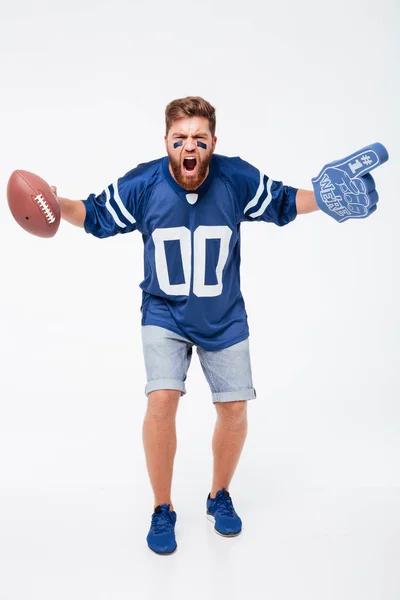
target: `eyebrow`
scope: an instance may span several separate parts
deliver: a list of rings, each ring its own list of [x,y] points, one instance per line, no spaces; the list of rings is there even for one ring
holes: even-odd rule
[[[195,132],[197,133],[193,134],[193,137],[207,137],[208,134],[204,132]],[[177,132],[173,134],[172,137],[187,137],[187,134],[182,132],[179,133]]]

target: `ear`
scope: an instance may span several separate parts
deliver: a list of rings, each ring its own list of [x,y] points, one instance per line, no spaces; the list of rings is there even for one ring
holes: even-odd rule
[[[217,138],[218,137],[214,136],[213,141],[213,150],[214,152],[217,142]]]
[[[168,150],[167,136],[166,135],[164,136],[165,146],[166,150]]]

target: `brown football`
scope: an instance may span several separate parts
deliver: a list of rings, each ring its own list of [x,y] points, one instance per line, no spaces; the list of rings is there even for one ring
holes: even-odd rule
[[[32,234],[41,237],[53,237],[56,233],[58,229],[60,221],[60,206],[57,198],[47,183],[42,178],[35,174],[24,170],[16,170],[10,176],[7,187],[7,199],[12,214],[14,218],[21,227]]]

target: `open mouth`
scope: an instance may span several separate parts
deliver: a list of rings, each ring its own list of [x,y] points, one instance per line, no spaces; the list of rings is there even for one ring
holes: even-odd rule
[[[183,163],[184,171],[187,173],[193,173],[196,169],[197,163],[197,159],[194,157],[189,157],[184,159]]]

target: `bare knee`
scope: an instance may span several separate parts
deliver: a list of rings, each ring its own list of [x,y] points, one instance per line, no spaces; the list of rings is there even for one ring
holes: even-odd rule
[[[148,394],[148,401],[147,416],[162,420],[171,419],[175,418],[178,404],[181,392],[177,390],[156,390]]]
[[[247,401],[234,401],[230,402],[225,402],[215,403],[216,408],[219,420],[220,419],[231,423],[238,424],[242,422],[246,419],[247,409]]]

